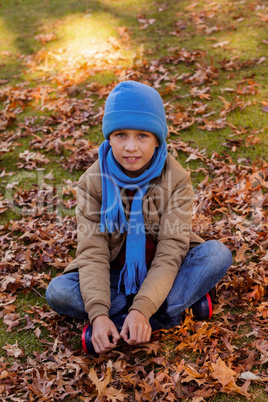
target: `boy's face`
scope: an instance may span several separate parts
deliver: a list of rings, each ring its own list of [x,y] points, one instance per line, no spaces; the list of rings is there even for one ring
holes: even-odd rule
[[[149,167],[151,159],[154,153],[155,149],[159,144],[157,137],[150,132],[130,129],[125,129],[123,130],[118,130],[111,133],[109,137],[109,142],[112,148],[113,154],[118,163],[122,166],[123,171],[130,177],[137,177],[145,171]]]

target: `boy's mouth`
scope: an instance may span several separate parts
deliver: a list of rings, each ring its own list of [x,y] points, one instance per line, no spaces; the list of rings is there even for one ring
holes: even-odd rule
[[[127,156],[123,157],[125,160],[130,161],[136,161],[140,159],[140,157],[136,156],[138,157],[134,156],[136,157],[130,157]]]

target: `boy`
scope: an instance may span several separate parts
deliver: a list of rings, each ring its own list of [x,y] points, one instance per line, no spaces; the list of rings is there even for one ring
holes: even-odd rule
[[[189,175],[171,155],[167,154],[166,137],[168,132],[163,102],[157,91],[149,86],[133,81],[126,81],[116,85],[107,98],[102,126],[105,139],[99,150],[99,159],[83,174],[78,183],[77,202],[78,245],[76,259],[69,265],[61,276],[54,278],[48,287],[46,295],[49,305],[58,313],[81,319],[89,318],[90,323],[84,330],[83,347],[88,351],[95,350],[98,354],[114,349],[119,339],[123,338],[128,344],[133,345],[150,341],[152,329],[169,328],[179,325],[182,312],[191,305],[196,316],[205,305],[205,316],[211,316],[210,298],[208,293],[225,274],[232,262],[231,251],[221,243],[214,240],[206,242],[191,232],[192,208],[194,196]]]

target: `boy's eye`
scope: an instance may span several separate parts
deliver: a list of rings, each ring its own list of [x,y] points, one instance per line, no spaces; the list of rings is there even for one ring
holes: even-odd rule
[[[123,138],[125,135],[125,133],[117,133],[116,136],[120,138]]]
[[[140,133],[139,136],[141,138],[147,138],[148,136],[148,135],[144,133]]]

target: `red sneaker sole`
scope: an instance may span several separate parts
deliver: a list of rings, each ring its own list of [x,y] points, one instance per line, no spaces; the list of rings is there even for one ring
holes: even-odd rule
[[[83,350],[87,353],[88,353],[88,349],[87,351],[85,336],[87,327],[91,324],[87,324],[84,328],[82,334],[82,342]]]

